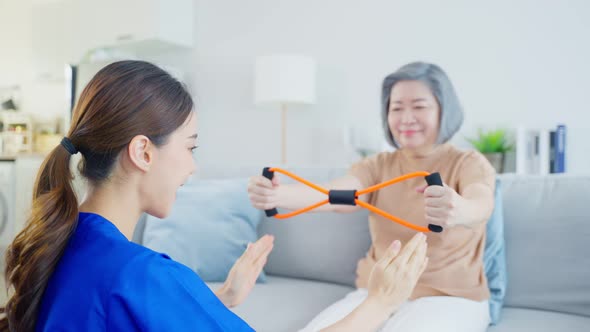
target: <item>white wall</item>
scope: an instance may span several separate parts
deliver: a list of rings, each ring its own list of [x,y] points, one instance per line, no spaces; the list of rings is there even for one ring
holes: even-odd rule
[[[466,110],[466,120],[462,131],[453,141],[465,147],[464,136],[473,134],[478,127],[509,126],[550,127],[563,122],[568,126],[568,168],[573,174],[590,170],[590,156],[586,152],[590,115],[585,99],[590,73],[590,42],[590,1],[529,0],[488,2],[461,0],[439,1],[435,0],[365,1],[308,0],[288,1],[264,0],[196,0],[195,32],[196,48],[192,56],[169,55],[168,62],[188,73],[191,89],[195,95],[200,117],[201,145],[198,155],[202,164],[277,164],[280,160],[280,113],[277,109],[256,107],[253,103],[253,69],[255,56],[276,53],[293,53],[313,56],[318,62],[317,105],[291,108],[288,115],[288,164],[334,165],[350,162],[354,157],[343,141],[343,132],[350,126],[358,127],[374,140],[380,141],[379,102],[380,84],[383,77],[405,63],[416,60],[434,61],[446,70],[455,84]],[[44,117],[62,114],[65,105],[63,85],[53,82],[38,82],[31,71],[31,3],[50,0],[0,0],[0,12],[7,13],[0,22],[0,85],[19,83],[25,87],[23,105],[26,110]]]
[[[63,115],[67,107],[64,83],[60,81],[43,80],[36,76],[34,71],[33,46],[33,5],[35,4],[60,0],[0,0],[0,12],[3,16],[0,20],[0,87],[16,85],[20,86],[20,96],[19,105],[23,112],[32,114],[39,120],[53,119]],[[55,19],[67,20],[68,16]],[[55,36],[58,41],[61,36]],[[56,42],[57,47],[59,47],[59,42]]]
[[[590,137],[590,109],[586,100],[590,70],[590,2],[582,0],[574,1],[438,1],[434,0],[374,1],[299,0],[295,1],[255,0],[247,1],[197,0],[194,88],[201,121],[201,147],[198,153],[203,164],[214,163],[276,164],[280,159],[280,111],[272,109],[253,106],[253,62],[256,55],[275,53],[293,53],[314,56],[318,63],[318,103],[309,107],[289,111],[288,158],[290,164],[337,164],[350,160],[338,131],[348,126],[359,126],[378,139],[381,135],[379,119],[379,95],[381,78],[407,62],[421,60],[437,63],[447,71],[455,85],[466,110],[466,120],[462,131],[453,141],[465,147],[464,136],[473,134],[478,127],[509,126],[553,127],[558,123],[566,123],[569,131],[568,151],[569,171],[576,173],[590,171],[590,160],[585,143]]]
[[[0,13],[2,13],[2,19],[0,19],[0,88],[15,85],[23,86],[29,79],[27,72],[27,65],[31,63],[31,6],[29,1],[0,1]]]

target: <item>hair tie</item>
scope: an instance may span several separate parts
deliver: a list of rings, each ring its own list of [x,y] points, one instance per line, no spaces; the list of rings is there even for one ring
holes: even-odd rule
[[[69,138],[65,137],[61,140],[61,145],[72,155],[74,155],[78,153],[78,151],[74,145]]]

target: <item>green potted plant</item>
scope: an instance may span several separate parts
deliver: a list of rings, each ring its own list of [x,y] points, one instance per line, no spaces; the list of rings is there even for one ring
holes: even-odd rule
[[[484,155],[496,170],[498,173],[502,173],[504,169],[505,154],[513,149],[513,145],[510,143],[505,129],[498,129],[486,131],[479,128],[477,138],[468,138],[467,140],[480,152]]]

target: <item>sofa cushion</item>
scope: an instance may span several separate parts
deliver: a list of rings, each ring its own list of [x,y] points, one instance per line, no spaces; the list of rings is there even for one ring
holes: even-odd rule
[[[276,237],[274,250],[270,255],[265,271],[269,274],[337,283],[354,287],[357,261],[366,255],[370,245],[370,236],[367,224],[368,213],[364,210],[350,214],[320,213],[308,213],[285,220],[265,219],[260,226],[260,232],[272,234]]]
[[[553,175],[544,176],[502,175],[507,265],[508,269],[508,287],[504,305],[515,307],[532,308],[590,316],[590,255],[587,254],[590,237],[590,214],[588,209],[590,193],[590,176]]]
[[[258,284],[242,304],[231,309],[258,332],[290,332],[297,331],[302,328],[324,309],[344,296],[354,289],[350,287],[314,281],[268,276],[266,284]],[[222,285],[218,283],[207,283],[213,291]]]
[[[302,328],[324,309],[333,303],[341,299],[354,288],[334,284],[279,277],[268,276],[266,284],[258,284],[243,304],[231,309],[257,331],[262,332],[288,332],[297,331]],[[587,332],[590,325],[590,318],[586,317],[538,310],[511,308],[504,307],[502,315],[502,320],[498,325],[489,328],[487,332],[552,332],[556,331]],[[214,291],[222,285],[219,283],[208,283],[209,287]]]
[[[574,315],[530,309],[524,309],[505,307],[502,313],[502,321],[496,326],[488,328],[488,332],[554,332],[558,331],[577,332],[585,332],[589,330],[590,324],[590,317]]]
[[[257,240],[257,227],[263,213],[251,206],[247,194],[247,179],[242,178],[237,179],[209,180],[200,180],[192,181],[180,188],[170,216],[164,219],[160,219],[150,216],[146,219],[142,242],[147,247],[159,252],[165,253],[175,260],[186,265],[195,271],[204,281],[224,281],[231,267],[244,251],[248,242],[253,242]],[[264,280],[263,272],[259,280]]]
[[[495,196],[495,204],[493,212],[486,226],[486,242],[484,254],[484,267],[490,291],[490,297],[489,302],[491,323],[496,324],[499,322],[507,286],[507,276],[505,250],[504,227],[502,195],[502,182],[496,179]]]

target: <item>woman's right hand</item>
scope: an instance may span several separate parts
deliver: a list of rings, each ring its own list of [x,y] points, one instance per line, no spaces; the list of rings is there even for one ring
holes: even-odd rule
[[[369,277],[368,286],[368,298],[375,301],[391,314],[395,312],[403,302],[409,298],[413,291],[417,282],[427,265],[428,259],[426,255],[427,244],[426,243],[426,236],[422,233],[418,233],[401,249],[400,241],[395,241],[386,251],[381,259],[374,266]]]
[[[248,192],[251,203],[254,207],[262,210],[266,210],[276,208],[278,205],[278,195],[279,179],[276,173],[273,177],[272,181],[261,175],[250,177],[248,185]]]

